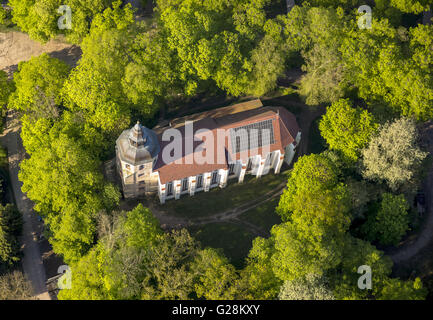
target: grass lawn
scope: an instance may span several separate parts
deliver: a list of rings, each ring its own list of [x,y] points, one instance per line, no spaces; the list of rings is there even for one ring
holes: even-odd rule
[[[244,183],[238,184],[236,179],[230,180],[228,185],[225,189],[216,188],[212,189],[208,192],[201,192],[197,193],[192,197],[188,195],[184,195],[178,200],[168,200],[164,205],[160,205],[159,202],[154,201],[158,209],[174,216],[180,216],[188,218],[200,218],[208,216],[238,207],[248,202],[258,199],[267,193],[275,189],[281,184],[288,180],[288,170],[277,175],[270,173],[258,179],[248,174],[245,178]]]
[[[226,257],[228,257],[233,265],[238,268],[243,268],[244,260],[248,253],[252,245],[252,240],[256,237],[246,229],[238,225],[227,223],[213,223],[207,225],[198,227],[196,226],[189,228],[190,233],[199,241],[200,241],[203,247],[222,248],[223,251]]]
[[[325,140],[322,137],[320,133],[319,126],[319,122],[321,118],[321,116],[314,121],[312,123],[309,134],[308,151],[307,153],[309,154],[313,153],[318,154],[326,150],[327,148]]]
[[[270,231],[273,226],[277,224],[281,223],[281,219],[279,215],[275,212],[275,208],[278,206],[279,200],[279,196],[261,205],[242,214],[239,218],[242,220],[249,222],[266,231]]]

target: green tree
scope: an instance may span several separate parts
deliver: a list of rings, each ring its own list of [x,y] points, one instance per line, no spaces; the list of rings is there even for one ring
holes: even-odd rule
[[[272,256],[275,251],[275,241],[271,238],[265,239],[258,236],[253,242],[252,247],[248,255],[245,268],[240,271],[240,279],[235,285],[238,299],[261,300],[265,300],[276,299],[283,282],[283,281],[276,276],[273,271],[272,260]]]
[[[417,278],[413,281],[409,280],[405,281],[402,281],[398,279],[391,279],[387,280],[379,296],[379,300],[425,300],[427,293],[427,289],[423,287],[422,283],[420,278]]]
[[[12,266],[19,261],[20,253],[20,247],[18,237],[20,236],[22,228],[22,219],[21,215],[15,207],[14,205],[10,204],[4,206],[0,204],[0,272],[2,269],[6,270]]]
[[[325,154],[312,154],[310,155],[301,157],[295,164],[293,169],[290,174],[287,185],[287,188],[281,197],[277,209],[277,213],[286,221],[290,219],[293,213],[299,212],[303,212],[305,203],[300,201],[300,198],[318,194],[331,190],[339,185],[339,172],[333,161],[331,161]]]
[[[60,116],[62,101],[60,94],[61,90],[66,79],[69,73],[69,67],[63,62],[55,58],[51,58],[45,53],[40,56],[31,58],[29,61],[20,63],[18,68],[18,72],[14,75],[16,90],[10,97],[10,107],[23,112],[35,118],[45,117],[46,118],[56,118]]]
[[[388,112],[396,112],[406,116],[413,116],[421,120],[426,120],[432,117],[432,100],[433,84],[431,70],[432,55],[429,42],[433,27],[421,25],[408,31],[404,28],[393,28],[387,19],[373,20],[372,29],[361,30],[355,29],[346,33],[341,45],[342,58],[347,74],[347,78],[350,84],[357,88],[358,96],[373,104],[384,104],[389,106]]]
[[[232,95],[237,96],[247,93],[261,95],[274,88],[278,75],[282,73],[282,67],[287,57],[285,47],[281,38],[275,37],[277,33],[281,33],[282,24],[276,33],[274,27],[280,23],[267,18],[265,7],[272,2],[268,0],[252,1],[236,1],[204,2],[197,0],[191,1],[157,1],[158,19],[159,26],[164,30],[165,39],[170,49],[176,57],[179,68],[179,77],[184,83],[184,92],[189,96],[200,90],[204,83],[213,82],[220,88]]]
[[[5,107],[8,102],[8,100],[10,96],[15,89],[13,81],[10,81],[6,72],[2,70],[0,70],[0,114],[5,117],[5,112],[6,108]]]
[[[252,73],[253,80],[251,82],[251,88],[247,90],[257,96],[261,96],[272,91],[276,86],[278,78],[284,74],[285,68],[285,62],[287,58],[286,47],[282,41],[275,40],[272,36],[266,35],[252,52],[252,56],[251,60],[254,66]]]
[[[102,14],[95,17],[90,33],[83,41],[82,46],[83,54],[78,67],[74,69],[64,86],[63,94],[65,102],[69,109],[75,112],[83,112],[85,121],[90,123],[93,127],[99,128],[112,135],[111,139],[117,138],[118,134],[129,125],[131,106],[122,88],[122,79],[129,59],[128,52],[133,30],[128,30],[134,20],[130,5],[120,9],[120,3],[116,2],[113,9],[108,9]]]
[[[31,284],[23,274],[23,273],[18,271],[14,271],[4,275],[0,275],[0,300],[33,300],[33,289]]]
[[[234,285],[239,279],[236,270],[220,252],[210,248],[201,250],[198,242],[192,238],[186,230],[163,233],[156,220],[148,209],[140,205],[130,212],[117,212],[102,215],[99,221],[100,238],[97,244],[84,256],[71,265],[73,274],[71,290],[62,290],[59,295],[59,299],[191,299],[195,297],[202,297],[208,299],[224,299],[233,298],[237,292]]]
[[[349,194],[345,185],[339,183],[338,170],[332,161],[324,154],[312,154],[302,157],[295,165],[288,180],[287,187],[280,199],[277,209],[283,220],[288,222],[274,227],[271,232],[275,243],[275,252],[272,257],[274,272],[281,280],[293,280],[310,273],[315,274],[321,274],[325,270],[337,266],[341,260],[343,236],[350,226],[349,207]]]
[[[418,14],[422,13],[422,12],[430,9],[433,4],[433,1],[429,0],[391,0],[390,3],[393,6],[406,13],[413,13]]]
[[[91,22],[97,14],[110,6],[115,1],[111,0],[99,0],[87,1],[74,0],[68,1],[67,5],[71,8],[72,18],[71,29],[60,30],[58,26],[58,21],[62,14],[58,13],[59,7],[65,3],[59,0],[10,0],[9,3],[12,8],[12,21],[32,38],[39,41],[46,42],[60,34],[65,34],[68,41],[78,44],[89,32]]]
[[[349,177],[346,181],[351,200],[351,210],[354,218],[360,218],[365,219],[365,215],[369,209],[369,203],[380,200],[383,192],[384,192],[384,186],[372,183],[365,180],[357,181],[353,177]]]
[[[360,6],[361,1],[357,0],[309,0],[305,1],[301,1],[303,2],[307,2],[312,6],[317,7],[315,6],[332,7],[330,6],[349,8],[356,8]]]
[[[396,196],[385,192],[381,202],[379,211],[375,214],[369,217],[363,228],[368,236],[370,240],[377,240],[384,245],[397,245],[403,236],[405,235],[409,228],[409,223],[408,212],[409,206],[403,194]]]
[[[139,111],[143,114],[149,117],[162,102],[168,100],[184,90],[183,83],[179,78],[180,72],[175,55],[171,51],[165,38],[164,31],[156,27],[147,31],[139,32],[135,37],[130,46],[130,53],[128,54],[132,59],[126,66],[122,84],[124,93],[133,104],[139,106]]]
[[[165,234],[160,238],[156,245],[151,247],[145,259],[147,268],[149,270],[143,283],[143,288],[141,298],[146,300],[151,299],[191,299],[194,292],[194,274],[191,269],[191,264],[198,253],[199,247],[199,243],[194,240],[184,228],[183,230]]]
[[[7,168],[8,164],[8,153],[7,149],[1,146],[0,147],[0,167]]]
[[[0,26],[2,25],[6,27],[10,27],[13,24],[11,20],[12,18],[11,9],[7,6],[1,6],[0,4]]]
[[[5,8],[2,8],[4,7],[0,5],[0,25],[5,25],[6,23],[7,16],[7,12]]]
[[[89,252],[76,262],[70,265],[73,275],[71,279],[71,289],[65,290],[60,290],[58,297],[59,300],[106,300],[111,298],[106,291],[104,280],[104,273],[101,261],[104,261],[106,254],[101,246],[94,246]]]
[[[87,132],[86,126],[81,123],[74,121],[69,122],[70,113],[64,113],[62,120],[54,123],[49,119],[42,118],[32,123],[24,117],[22,133],[23,143],[30,157],[22,162],[20,167],[19,178],[23,183],[22,189],[35,203],[35,210],[39,212],[44,216],[50,232],[50,241],[56,253],[63,255],[65,260],[69,262],[77,259],[88,250],[93,243],[96,230],[96,218],[99,211],[103,209],[112,209],[119,199],[119,193],[115,191],[113,186],[104,182],[102,175],[99,171],[100,165],[97,148],[99,144],[89,144],[81,135]]]
[[[332,292],[328,287],[325,279],[324,278],[313,274],[309,274],[304,278],[297,279],[293,281],[285,281],[280,291],[279,296],[279,300],[334,300]]]
[[[123,223],[123,227],[121,232],[123,233],[126,240],[126,245],[130,247],[141,248],[146,248],[156,241],[156,237],[160,232],[159,223],[153,215],[148,208],[144,208],[140,203],[136,208],[129,212],[128,212],[124,222]]]
[[[352,108],[349,99],[340,100],[327,108],[327,112],[320,121],[319,126],[322,136],[327,142],[331,149],[338,150],[350,161],[356,161],[360,154],[361,149],[367,146],[370,138],[377,128],[372,116],[368,111],[357,108]]]
[[[272,256],[272,265],[275,275],[282,280],[293,280],[299,278],[304,277],[308,274],[313,273],[321,275],[325,270],[334,268],[340,263],[342,256],[342,235],[330,229],[326,226],[316,226],[307,231],[299,230],[295,224],[291,223],[287,223],[273,227],[272,232],[275,243],[275,252]]]
[[[84,299],[94,300],[107,299],[139,299],[143,288],[142,283],[146,276],[146,270],[145,262],[146,252],[157,243],[161,235],[161,231],[156,220],[148,209],[140,205],[128,212],[113,212],[109,214],[104,214],[99,217],[99,241],[87,254],[72,264],[71,268],[73,273],[71,290],[62,290],[59,295],[59,299],[69,300]]]
[[[302,68],[306,73],[301,80],[300,89],[300,93],[305,99],[307,104],[314,105],[335,102],[345,94],[348,81],[346,69],[339,49],[348,31],[348,27],[347,18],[342,10],[337,10],[333,8],[315,7],[304,7],[296,6],[290,13],[286,20],[285,33],[288,48],[294,48],[301,51],[305,63]]]
[[[413,181],[417,171],[421,163],[427,154],[421,150],[417,145],[417,131],[415,122],[406,118],[401,118],[392,123],[388,123],[381,127],[377,135],[372,138],[367,148],[362,151],[362,173],[364,178],[379,181],[386,181],[391,189],[396,190],[403,184]]]
[[[226,257],[220,252],[212,248],[207,248],[199,252],[191,268],[194,272],[197,279],[194,282],[195,291],[198,298],[204,298],[210,300],[231,300],[235,298],[236,291],[234,285],[238,278],[235,268],[231,265]]]
[[[391,259],[368,242],[348,236],[347,237],[344,247],[342,263],[336,268],[330,272],[329,277],[331,281],[334,294],[336,299],[353,300],[359,300],[372,299],[379,294],[385,283],[388,279],[392,270],[392,263]],[[358,287],[358,282],[360,275],[358,272],[358,268],[365,265],[369,266],[372,271],[372,290],[363,290]]]

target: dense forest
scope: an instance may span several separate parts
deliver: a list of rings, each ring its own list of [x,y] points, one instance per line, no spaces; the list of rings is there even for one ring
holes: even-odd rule
[[[360,29],[358,8],[365,3],[357,0],[319,0],[301,1],[287,14],[285,0],[157,0],[152,18],[136,20],[133,7],[118,0],[69,1],[74,20],[71,30],[59,30],[58,25],[60,0],[9,0],[10,11],[0,6],[0,24],[15,26],[37,41],[45,42],[63,35],[67,41],[82,47],[82,57],[74,69],[60,60],[45,54],[20,63],[12,79],[0,70],[0,107],[20,111],[23,143],[29,157],[21,163],[19,177],[27,194],[47,226],[46,234],[54,251],[73,269],[72,289],[59,292],[60,299],[426,299],[427,291],[420,278],[402,280],[391,276],[393,263],[378,247],[397,245],[411,227],[414,216],[411,205],[431,157],[419,145],[418,125],[433,118],[433,26],[422,22],[422,13],[433,5],[432,0],[377,0],[373,5],[371,28]],[[303,75],[295,92],[309,108],[326,105],[326,112],[319,122],[319,130],[328,147],[323,153],[300,156],[293,168],[276,210],[283,222],[272,227],[269,238],[256,238],[242,268],[236,268],[220,249],[204,247],[185,230],[163,231],[149,209],[141,205],[128,212],[120,210],[121,193],[118,187],[104,180],[101,163],[113,157],[115,139],[138,118],[154,124],[163,110],[177,102],[200,94],[261,97],[276,91],[288,70],[302,68]],[[13,209],[0,206],[0,267],[16,260],[16,241],[13,237]],[[372,266],[373,290],[359,290],[357,268],[363,265]]]

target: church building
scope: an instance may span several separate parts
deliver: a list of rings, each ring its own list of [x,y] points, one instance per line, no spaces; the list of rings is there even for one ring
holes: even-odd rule
[[[301,139],[301,132],[294,115],[284,108],[263,106],[259,99],[248,102],[196,114],[171,121],[167,126],[149,129],[138,123],[132,128],[123,132],[116,141],[116,166],[121,179],[125,198],[136,198],[157,193],[162,204],[168,199],[178,199],[186,195],[192,196],[198,192],[206,192],[215,187],[224,188],[230,180],[242,183],[246,174],[252,174],[258,178],[270,172],[279,173],[283,162],[290,164],[293,160],[298,145]]]

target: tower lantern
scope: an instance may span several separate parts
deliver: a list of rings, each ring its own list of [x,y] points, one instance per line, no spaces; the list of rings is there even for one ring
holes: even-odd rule
[[[132,128],[124,131],[116,141],[116,165],[122,180],[122,184],[125,198],[132,198],[144,196],[147,193],[155,192],[153,189],[158,188],[157,174],[153,174],[153,168],[156,163],[160,151],[160,147],[156,133],[142,125],[137,120],[137,124]]]

